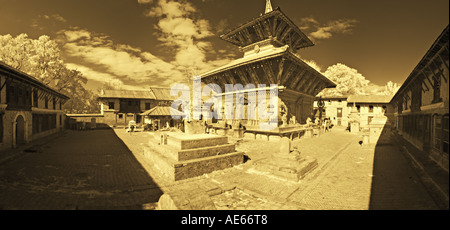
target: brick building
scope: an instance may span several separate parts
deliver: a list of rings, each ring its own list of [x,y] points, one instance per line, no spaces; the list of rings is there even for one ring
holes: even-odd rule
[[[408,77],[393,98],[390,103],[395,108],[394,119],[395,126],[404,138],[419,149],[429,154],[429,156],[445,169],[448,170],[449,164],[449,82],[449,27],[447,26],[439,36]]]
[[[360,124],[362,128],[369,125],[373,118],[383,116],[388,116],[394,111],[390,108],[389,103],[392,96],[376,95],[353,95],[346,97],[348,96],[323,97],[322,99],[324,103],[324,107],[322,113],[322,117],[326,118],[330,118],[333,125],[340,126],[348,126],[348,118],[351,112],[354,105],[360,117]],[[317,105],[319,98],[315,98],[314,105],[315,111],[319,108]],[[314,112],[316,116],[318,116],[318,112]]]
[[[57,132],[63,129],[65,116],[62,107],[69,98],[44,84],[35,78],[12,67],[0,61],[0,150],[10,149],[29,142]]]
[[[165,107],[170,106],[175,98],[170,96],[170,88],[163,88],[153,87],[148,90],[104,90],[99,96],[99,100],[101,107],[101,113],[102,117],[97,117],[98,121],[99,122],[107,124],[111,126],[126,126],[130,120],[134,120],[139,124],[144,122],[144,113],[158,106],[162,106]],[[164,114],[169,116],[171,114]],[[157,114],[160,116],[163,114]]]
[[[347,126],[348,122],[348,119],[349,111],[347,107],[347,97],[345,96],[337,96],[333,97],[323,97],[321,98],[324,103],[324,107],[322,113],[322,117],[326,118],[330,118],[332,124],[336,126]],[[319,98],[316,97],[314,100],[314,112],[316,117],[318,117],[319,116],[318,105]]]
[[[347,98],[347,103],[348,113],[351,113],[354,104],[360,115],[360,127],[365,128],[371,123],[374,118],[378,118],[382,117],[383,118],[387,116],[392,113],[392,109],[390,109],[389,103],[392,97],[387,95],[352,95]]]

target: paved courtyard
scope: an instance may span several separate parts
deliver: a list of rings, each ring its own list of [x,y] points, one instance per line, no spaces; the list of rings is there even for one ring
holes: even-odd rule
[[[336,128],[318,137],[297,139],[293,141],[293,146],[301,151],[301,155],[315,157],[320,165],[299,182],[285,180],[254,169],[254,162],[268,158],[272,154],[279,150],[279,142],[276,138],[268,142],[264,139],[245,138],[241,140],[230,138],[230,142],[236,142],[237,150],[244,151],[247,159],[245,163],[235,167],[176,182],[169,181],[143,156],[143,146],[152,136],[146,132],[127,133],[124,129],[114,129],[86,131],[69,131],[52,141],[35,147],[15,159],[0,164],[0,208],[5,209],[155,209],[162,194],[168,195],[177,203],[188,209],[255,210],[357,210],[380,209],[415,209],[424,210],[444,208],[423,181],[423,175],[417,172],[388,132],[377,145],[367,146],[360,146],[361,136],[349,133],[342,129]],[[446,208],[448,209],[448,187]]]
[[[17,159],[6,162],[0,165],[0,209],[7,209],[135,209],[152,208],[162,193],[158,187],[126,146],[115,134],[112,129],[107,130],[83,131],[68,131],[62,136],[57,138],[53,141],[31,149],[26,153]]]
[[[317,159],[319,166],[299,182],[288,181],[255,170],[252,166],[255,161],[262,160],[279,150],[279,142],[276,138],[268,142],[264,139],[245,138],[237,143],[237,150],[244,151],[249,160],[238,166],[182,181],[169,183],[162,177],[158,177],[158,170],[149,163],[142,155],[142,147],[139,143],[146,141],[151,135],[144,133],[135,133],[128,135],[122,130],[115,130],[118,136],[122,138],[136,154],[137,158],[156,180],[162,189],[173,196],[182,203],[192,203],[186,208],[209,207],[213,202],[216,209],[231,210],[331,210],[410,209],[421,210],[438,209],[443,207],[438,205],[429,190],[421,181],[423,180],[412,166],[410,161],[401,150],[391,133],[383,134],[378,145],[360,146],[361,135],[351,134],[342,129],[336,128],[318,137],[297,139],[293,141],[293,146],[301,151],[301,155],[313,157]],[[194,195],[203,193],[209,194],[210,200],[206,201],[205,195],[200,202]],[[237,142],[235,138],[230,138],[230,142]],[[448,209],[448,192],[446,209]]]

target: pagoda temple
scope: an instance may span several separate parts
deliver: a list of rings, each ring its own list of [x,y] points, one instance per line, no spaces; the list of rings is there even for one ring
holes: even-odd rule
[[[271,85],[278,84],[278,120],[279,126],[286,126],[287,120],[289,124],[305,124],[307,117],[311,115],[313,108],[314,97],[325,88],[335,88],[336,84],[307,64],[296,55],[297,51],[303,48],[314,46],[314,44],[279,8],[273,9],[270,0],[266,0],[266,11],[258,17],[222,35],[220,38],[235,45],[237,45],[244,56],[218,68],[200,75],[203,84],[216,84],[220,86],[222,91],[218,96],[225,94],[225,84],[239,84],[244,85],[254,84],[257,88],[259,84]],[[238,122],[247,127],[257,127],[258,120],[242,119]],[[248,110],[256,110],[257,106],[245,103],[246,116]]]

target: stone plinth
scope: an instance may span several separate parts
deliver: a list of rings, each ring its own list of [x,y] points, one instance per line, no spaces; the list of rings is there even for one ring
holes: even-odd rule
[[[189,121],[184,121],[184,125],[185,133],[188,134],[204,134],[205,132],[205,128],[204,121],[200,120],[193,120]]]
[[[267,159],[263,159],[259,161],[254,163],[255,169],[259,171],[268,172],[272,175],[285,179],[297,182],[318,166],[317,159],[307,156],[300,156],[300,152],[296,150],[292,151],[291,146],[290,139],[283,137],[280,142],[280,152],[273,155]]]
[[[359,122],[352,122],[350,128],[350,132],[353,133],[357,133],[359,132],[360,124]]]
[[[227,144],[228,142],[228,137],[224,136],[215,136],[207,134],[195,134],[191,135],[185,134],[172,134],[168,136],[168,138],[170,145],[173,145],[180,148],[181,149],[190,149],[203,147],[220,145]]]
[[[276,154],[268,159],[263,160],[254,163],[256,170],[261,171],[268,172],[273,175],[278,177],[296,182],[302,179],[310,172],[318,166],[317,159],[307,156],[303,157],[295,156],[293,153],[288,156],[281,156]]]
[[[216,136],[205,134],[201,134],[189,135],[169,132],[167,135],[167,145],[160,145],[158,138],[150,138],[147,146],[144,146],[144,156],[154,163],[154,167],[158,169],[162,174],[175,181],[186,179],[198,176],[238,165],[243,163],[243,152],[236,152],[234,144],[228,144],[228,137]]]
[[[305,137],[313,137],[314,132],[312,127],[310,127],[306,129],[305,132]]]
[[[365,146],[370,144],[370,138],[369,140],[370,132],[368,128],[365,128],[363,131],[362,135],[363,139],[363,143],[361,144],[365,145]]]

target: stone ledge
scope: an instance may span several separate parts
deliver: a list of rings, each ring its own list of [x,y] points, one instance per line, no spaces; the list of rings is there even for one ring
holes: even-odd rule
[[[272,175],[285,179],[296,182],[304,178],[307,174],[313,170],[318,167],[317,159],[307,156],[300,159],[279,159],[276,157],[274,157],[256,162],[254,164],[255,171],[256,170],[264,172],[268,172]]]
[[[235,152],[231,153],[198,159],[191,160],[185,161],[181,161],[175,164],[174,163],[175,173],[174,177],[175,181],[189,178],[204,175],[202,174],[210,173],[214,171],[220,170],[232,167],[243,163],[243,158],[244,152]]]
[[[228,137],[220,136],[205,135],[201,134],[197,135],[190,135],[186,137],[181,136],[177,135],[169,134],[168,137],[168,144],[174,146],[178,147],[182,150],[192,149],[204,147],[210,147],[212,146],[228,144]]]
[[[162,147],[154,149],[144,145],[143,148],[143,155],[152,162],[154,163],[154,167],[158,169],[162,175],[166,176],[172,180],[176,181],[190,178],[200,176],[204,174],[238,165],[243,163],[243,152],[237,152],[225,153],[217,155],[199,158],[182,161],[177,161],[172,156],[165,154],[167,151],[161,151]]]

